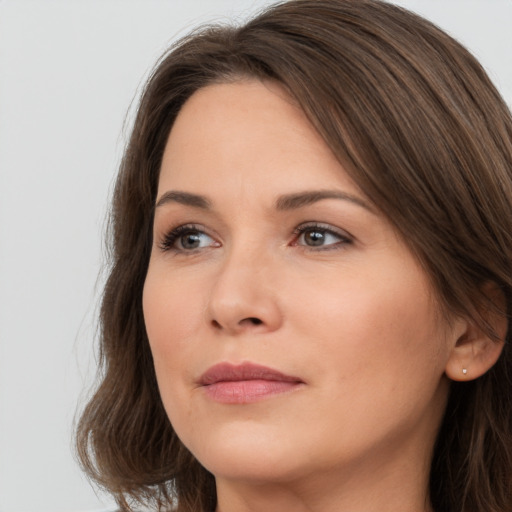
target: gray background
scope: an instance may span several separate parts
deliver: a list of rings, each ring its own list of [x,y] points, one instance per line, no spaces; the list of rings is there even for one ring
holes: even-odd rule
[[[269,2],[262,0],[59,0],[0,0],[0,512],[80,512],[109,509],[113,504],[107,496],[96,495],[75,464],[71,449],[72,424],[76,407],[94,376],[93,350],[98,292],[101,288],[102,236],[105,213],[113,178],[126,136],[122,127],[129,108],[151,66],[170,41],[202,22],[243,18]],[[480,58],[507,101],[512,106],[512,0],[403,0],[397,1],[438,23],[470,48]]]

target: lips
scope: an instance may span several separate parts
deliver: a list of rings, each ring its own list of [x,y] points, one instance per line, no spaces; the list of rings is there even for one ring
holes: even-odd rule
[[[229,363],[221,363],[210,368],[201,376],[199,383],[207,396],[215,402],[240,404],[254,402],[280,394],[299,389],[305,383],[300,379],[294,376],[287,375],[268,367],[247,363],[239,365],[233,365]]]

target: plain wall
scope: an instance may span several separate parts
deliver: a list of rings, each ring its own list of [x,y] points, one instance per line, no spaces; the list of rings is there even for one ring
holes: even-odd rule
[[[105,495],[97,497],[73,460],[71,447],[72,423],[76,407],[94,376],[95,319],[102,258],[102,234],[109,193],[126,136],[122,132],[124,117],[147,72],[170,41],[202,22],[243,18],[268,2],[261,0],[34,0],[0,0],[0,512],[73,512],[108,509],[113,504]],[[404,0],[397,2],[427,16],[468,46],[481,60],[507,101],[512,106],[512,0]]]

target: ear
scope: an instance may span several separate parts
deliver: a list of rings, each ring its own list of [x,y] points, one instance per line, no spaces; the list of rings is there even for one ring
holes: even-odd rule
[[[495,283],[487,283],[482,290],[488,301],[487,306],[480,308],[475,316],[480,318],[492,328],[498,339],[490,337],[486,330],[481,328],[477,320],[470,318],[457,322],[459,327],[454,337],[454,343],[445,368],[446,375],[451,379],[457,381],[467,381],[475,379],[487,372],[497,361],[502,351],[508,328],[508,319],[506,313],[506,300],[503,293]]]

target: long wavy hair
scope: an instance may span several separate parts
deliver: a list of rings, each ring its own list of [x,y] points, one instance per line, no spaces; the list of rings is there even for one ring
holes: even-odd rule
[[[88,475],[113,494],[122,511],[144,503],[154,510],[176,510],[180,512],[211,512],[216,506],[215,480],[179,441],[167,417],[160,398],[142,312],[142,292],[151,249],[153,214],[162,156],[170,129],[181,107],[194,92],[207,85],[249,78],[278,81],[293,97],[358,186],[392,222],[431,278],[443,310],[467,315],[493,336],[492,326],[485,322],[489,303],[482,286],[490,281],[500,288],[506,301],[506,314],[510,316],[512,301],[512,122],[510,111],[475,58],[462,46],[431,23],[399,7],[376,0],[293,0],[272,6],[242,26],[208,26],[178,41],[158,62],[145,87],[116,181],[111,210],[109,237],[111,260],[101,308],[100,371],[98,388],[80,415],[76,437],[79,458]],[[452,383],[448,405],[433,452],[430,479],[430,501],[437,512],[510,512],[512,508],[512,366],[509,333],[500,359],[488,373],[471,382]]]

